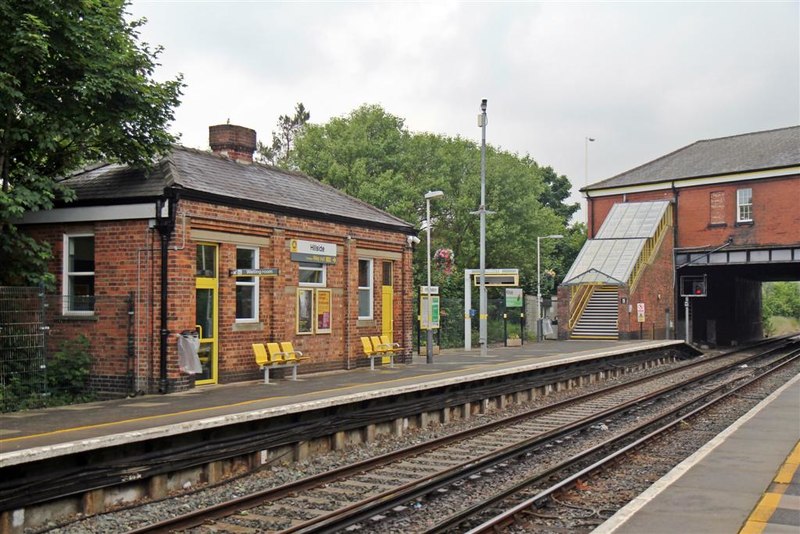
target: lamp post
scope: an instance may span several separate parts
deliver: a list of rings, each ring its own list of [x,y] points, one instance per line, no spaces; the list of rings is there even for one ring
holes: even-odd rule
[[[585,187],[589,186],[588,185],[588,151],[589,143],[595,141],[595,138],[590,137],[586,136],[585,139]],[[588,206],[588,197],[587,195],[586,204],[586,218],[587,232],[588,230],[589,223]]]
[[[481,113],[478,118],[478,123],[482,130],[481,143],[481,196],[479,209],[480,223],[480,246],[479,267],[480,271],[479,290],[479,342],[481,349],[481,356],[485,357],[487,354],[487,344],[488,340],[487,331],[487,299],[485,281],[485,245],[486,223],[486,204],[485,185],[486,151],[487,99],[482,99],[480,107]]]
[[[431,199],[441,197],[445,194],[441,190],[427,192],[424,196],[426,203],[426,220],[427,242],[427,285],[426,289],[427,297],[427,321],[426,328],[427,332],[426,363],[433,364],[433,350],[432,314],[431,270],[431,224],[430,203]]]
[[[553,235],[541,236],[537,236],[537,341],[541,341],[542,337],[542,306],[541,291],[540,268],[540,243],[541,239],[562,239],[564,236],[560,234],[551,234]]]

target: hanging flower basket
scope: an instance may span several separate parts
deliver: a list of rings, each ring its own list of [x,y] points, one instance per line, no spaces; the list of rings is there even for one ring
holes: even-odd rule
[[[434,254],[434,263],[447,277],[453,273],[454,265],[454,254],[452,249],[444,248],[440,248]]]

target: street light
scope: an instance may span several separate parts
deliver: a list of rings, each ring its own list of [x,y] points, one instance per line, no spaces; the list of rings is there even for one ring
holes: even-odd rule
[[[588,147],[590,142],[593,142],[597,139],[590,137],[586,136],[585,139],[585,187],[588,187]],[[585,214],[586,218],[587,232],[588,232],[589,221],[588,208],[589,201],[587,195],[586,204],[586,210]]]
[[[480,170],[481,178],[481,196],[479,210],[480,221],[479,264],[480,273],[479,290],[479,341],[481,348],[481,356],[486,358],[488,346],[487,319],[488,315],[487,308],[487,299],[485,281],[485,245],[486,223],[486,188],[485,184],[486,164],[486,151],[487,99],[482,99],[480,107],[481,113],[478,117],[478,123],[482,130],[481,143],[481,166]]]
[[[541,236],[537,236],[537,341],[541,341],[542,337],[542,308],[540,272],[540,243],[541,239],[560,239],[564,237],[562,234],[551,234],[553,235]]]
[[[427,297],[427,354],[426,363],[433,364],[433,351],[432,346],[433,342],[432,321],[432,302],[431,279],[431,224],[430,203],[431,199],[441,197],[445,194],[441,190],[427,192],[424,196],[426,203],[426,220],[427,242],[427,253],[426,257],[427,263],[427,287],[426,289]]]

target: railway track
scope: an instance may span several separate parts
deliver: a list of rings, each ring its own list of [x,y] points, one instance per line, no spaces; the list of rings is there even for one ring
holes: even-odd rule
[[[775,357],[763,367],[763,371],[744,380],[736,378],[711,388],[698,397],[681,402],[658,416],[590,448],[544,471],[527,478],[482,501],[452,515],[426,531],[427,533],[462,532],[477,534],[502,531],[513,523],[520,524],[523,530],[530,520],[526,512],[542,507],[555,495],[588,479],[595,473],[621,460],[626,455],[659,438],[724,400],[733,396],[741,394],[743,390],[779,371],[800,359],[800,349],[794,349],[784,355]]]
[[[357,523],[380,521],[380,514],[476,477],[484,476],[538,449],[555,446],[615,417],[621,417],[692,389],[699,383],[710,389],[713,381],[723,381],[720,375],[733,373],[743,365],[752,365],[764,358],[778,359],[777,351],[787,351],[783,345],[754,354],[739,351],[697,361],[641,379],[609,387],[543,408],[536,409],[496,422],[332,471],[137,529],[136,533],[187,530],[208,525],[218,532],[333,532]],[[453,527],[442,524],[438,531]],[[706,397],[703,390],[694,397]]]

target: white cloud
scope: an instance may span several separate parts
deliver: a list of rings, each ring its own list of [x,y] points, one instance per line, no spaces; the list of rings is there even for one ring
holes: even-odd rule
[[[481,98],[489,99],[487,142],[519,153],[530,153],[539,163],[552,166],[579,187],[584,183],[584,136],[598,138],[590,147],[590,181],[607,178],[700,139],[786,126],[800,123],[800,3],[474,3],[452,2],[409,3],[135,2],[130,8],[135,16],[147,15],[149,22],[143,29],[144,40],[165,45],[161,78],[184,72],[188,86],[174,126],[188,146],[207,146],[207,125],[227,120],[258,129],[261,139],[268,139],[279,115],[293,112],[295,103],[303,101],[316,123],[346,114],[363,103],[376,103],[405,120],[408,128],[480,140],[476,119]]]

